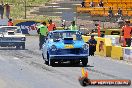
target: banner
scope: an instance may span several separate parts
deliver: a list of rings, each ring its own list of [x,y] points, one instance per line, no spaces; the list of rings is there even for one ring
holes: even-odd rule
[[[36,35],[37,35],[37,27],[35,26],[39,25],[41,25],[39,24],[45,20],[41,21],[43,20],[15,20],[13,21],[14,25],[15,26],[19,26],[21,29],[23,34]],[[46,22],[47,22],[47,21],[46,20]]]

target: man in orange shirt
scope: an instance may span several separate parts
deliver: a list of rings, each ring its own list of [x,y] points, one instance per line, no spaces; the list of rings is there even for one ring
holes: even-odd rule
[[[12,19],[9,19],[8,24],[8,26],[13,26],[13,24]]]
[[[56,29],[56,27],[55,23],[52,23],[52,20],[49,20],[48,29],[48,31],[52,31]]]
[[[125,21],[126,25],[125,23],[125,26],[122,27],[122,31],[124,39],[124,43],[123,46],[126,46],[126,44],[129,48],[131,45],[131,37],[132,31],[132,27],[128,26],[130,25],[130,21]]]

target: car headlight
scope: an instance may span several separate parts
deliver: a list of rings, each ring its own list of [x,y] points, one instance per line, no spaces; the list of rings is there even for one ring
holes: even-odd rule
[[[56,51],[57,49],[58,48],[54,45],[52,45],[51,48],[52,51]]]
[[[27,39],[24,37],[20,39],[23,41],[25,41]]]
[[[89,50],[88,49],[89,46],[86,44],[84,44],[82,48],[85,50]]]

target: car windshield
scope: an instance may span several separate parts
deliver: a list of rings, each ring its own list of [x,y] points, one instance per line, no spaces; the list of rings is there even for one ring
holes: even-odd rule
[[[65,38],[73,38],[73,40],[81,40],[82,39],[81,34],[80,32],[76,31],[67,31],[63,32],[52,32],[50,35],[50,39],[55,39],[53,40],[57,39],[62,40]]]
[[[10,31],[14,31],[16,33],[21,33],[21,30],[17,27],[1,27],[0,29],[0,33]]]

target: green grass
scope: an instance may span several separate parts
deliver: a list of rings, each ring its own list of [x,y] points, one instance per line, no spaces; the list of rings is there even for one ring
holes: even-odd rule
[[[8,3],[11,4],[11,18],[16,19],[23,19],[25,16],[25,3],[24,2],[25,0],[4,0],[4,3]],[[43,4],[51,0],[26,0],[27,3],[27,6],[38,6]],[[30,9],[34,8],[32,7],[27,7],[27,12],[31,10]],[[42,16],[39,16],[35,17],[35,19],[41,18],[42,18]],[[38,17],[39,18],[37,18],[37,17]]]

